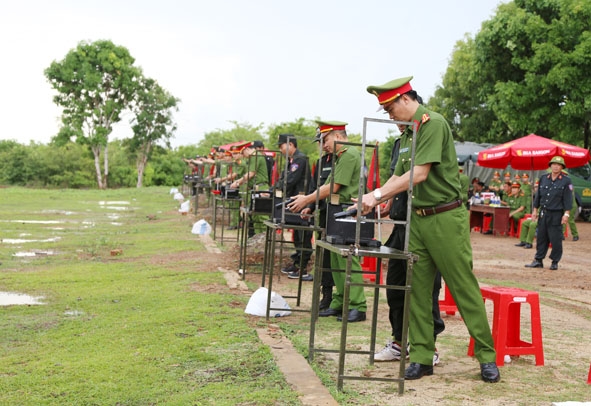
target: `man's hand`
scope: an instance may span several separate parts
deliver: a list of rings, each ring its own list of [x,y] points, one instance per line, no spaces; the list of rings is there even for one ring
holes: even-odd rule
[[[286,206],[291,212],[296,213],[300,213],[305,209],[308,204],[307,200],[307,196],[303,195],[298,195],[291,197],[291,202]]]
[[[374,193],[363,194],[361,202],[362,202],[362,215],[365,215],[369,213],[378,203],[373,194]],[[352,200],[355,204],[359,200],[354,198]]]

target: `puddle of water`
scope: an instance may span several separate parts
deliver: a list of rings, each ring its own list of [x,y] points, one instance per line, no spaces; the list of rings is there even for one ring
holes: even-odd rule
[[[17,293],[7,292],[0,292],[0,306],[21,305],[34,305],[45,304],[40,300],[44,297],[34,297],[29,295]]]
[[[12,256],[17,257],[30,257],[43,256],[54,255],[53,251],[35,251],[31,252],[17,252]]]
[[[18,223],[29,224],[59,224],[64,223],[64,221],[52,220],[0,220],[2,222]]]
[[[84,314],[84,312],[76,310],[68,310],[64,312],[64,315],[71,316],[80,316]]]
[[[104,208],[111,210],[122,211],[130,209],[128,207],[118,206],[104,206]]]
[[[56,210],[42,210],[42,213],[56,214],[71,215],[75,214],[76,213],[72,211]]]
[[[130,202],[128,201],[99,201],[98,204],[102,206],[107,205],[130,205]]]
[[[42,243],[47,242],[56,242],[60,240],[62,238],[58,237],[52,237],[54,238],[43,239],[45,240],[31,239],[7,239],[5,238],[1,240],[2,243],[11,244],[21,244],[25,243],[38,242]]]

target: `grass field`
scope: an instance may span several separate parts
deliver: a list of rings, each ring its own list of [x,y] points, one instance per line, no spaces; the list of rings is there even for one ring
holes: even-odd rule
[[[268,348],[262,345],[244,315],[245,298],[227,294],[206,292],[206,286],[225,283],[223,276],[215,269],[199,269],[204,250],[186,217],[178,214],[178,205],[165,188],[108,190],[40,190],[5,188],[0,190],[0,291],[22,293],[43,298],[44,305],[0,307],[0,404],[14,405],[66,404],[95,405],[148,405],[152,404],[205,405],[255,405],[298,404],[297,394],[291,390],[276,367]]]

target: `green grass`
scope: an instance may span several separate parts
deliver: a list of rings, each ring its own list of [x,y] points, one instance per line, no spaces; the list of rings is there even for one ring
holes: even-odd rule
[[[277,368],[268,348],[261,343],[243,311],[248,297],[206,291],[200,287],[226,284],[223,276],[215,270],[199,270],[200,259],[194,252],[205,252],[197,237],[191,234],[191,222],[176,211],[178,207],[166,188],[132,189],[105,191],[55,191],[9,188],[0,190],[0,238],[44,239],[59,236],[60,240],[50,243],[0,244],[0,291],[20,292],[44,297],[45,305],[0,307],[0,404],[38,405],[43,404],[111,404],[115,405],[186,404],[251,405],[298,404],[297,393],[292,391]],[[37,258],[13,257],[14,252],[31,250],[53,250],[55,254]],[[126,210],[113,211],[99,205],[99,201],[130,201]],[[65,222],[56,224],[14,222],[13,220],[54,220]],[[124,255],[112,257],[109,252],[120,248]]]

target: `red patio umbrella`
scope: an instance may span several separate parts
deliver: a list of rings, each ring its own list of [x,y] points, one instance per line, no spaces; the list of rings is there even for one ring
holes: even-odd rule
[[[523,170],[543,170],[548,168],[548,163],[553,156],[563,156],[567,168],[579,167],[587,163],[591,158],[589,150],[533,134],[478,152],[477,164],[481,166],[491,168],[504,168],[511,164],[512,169]]]

